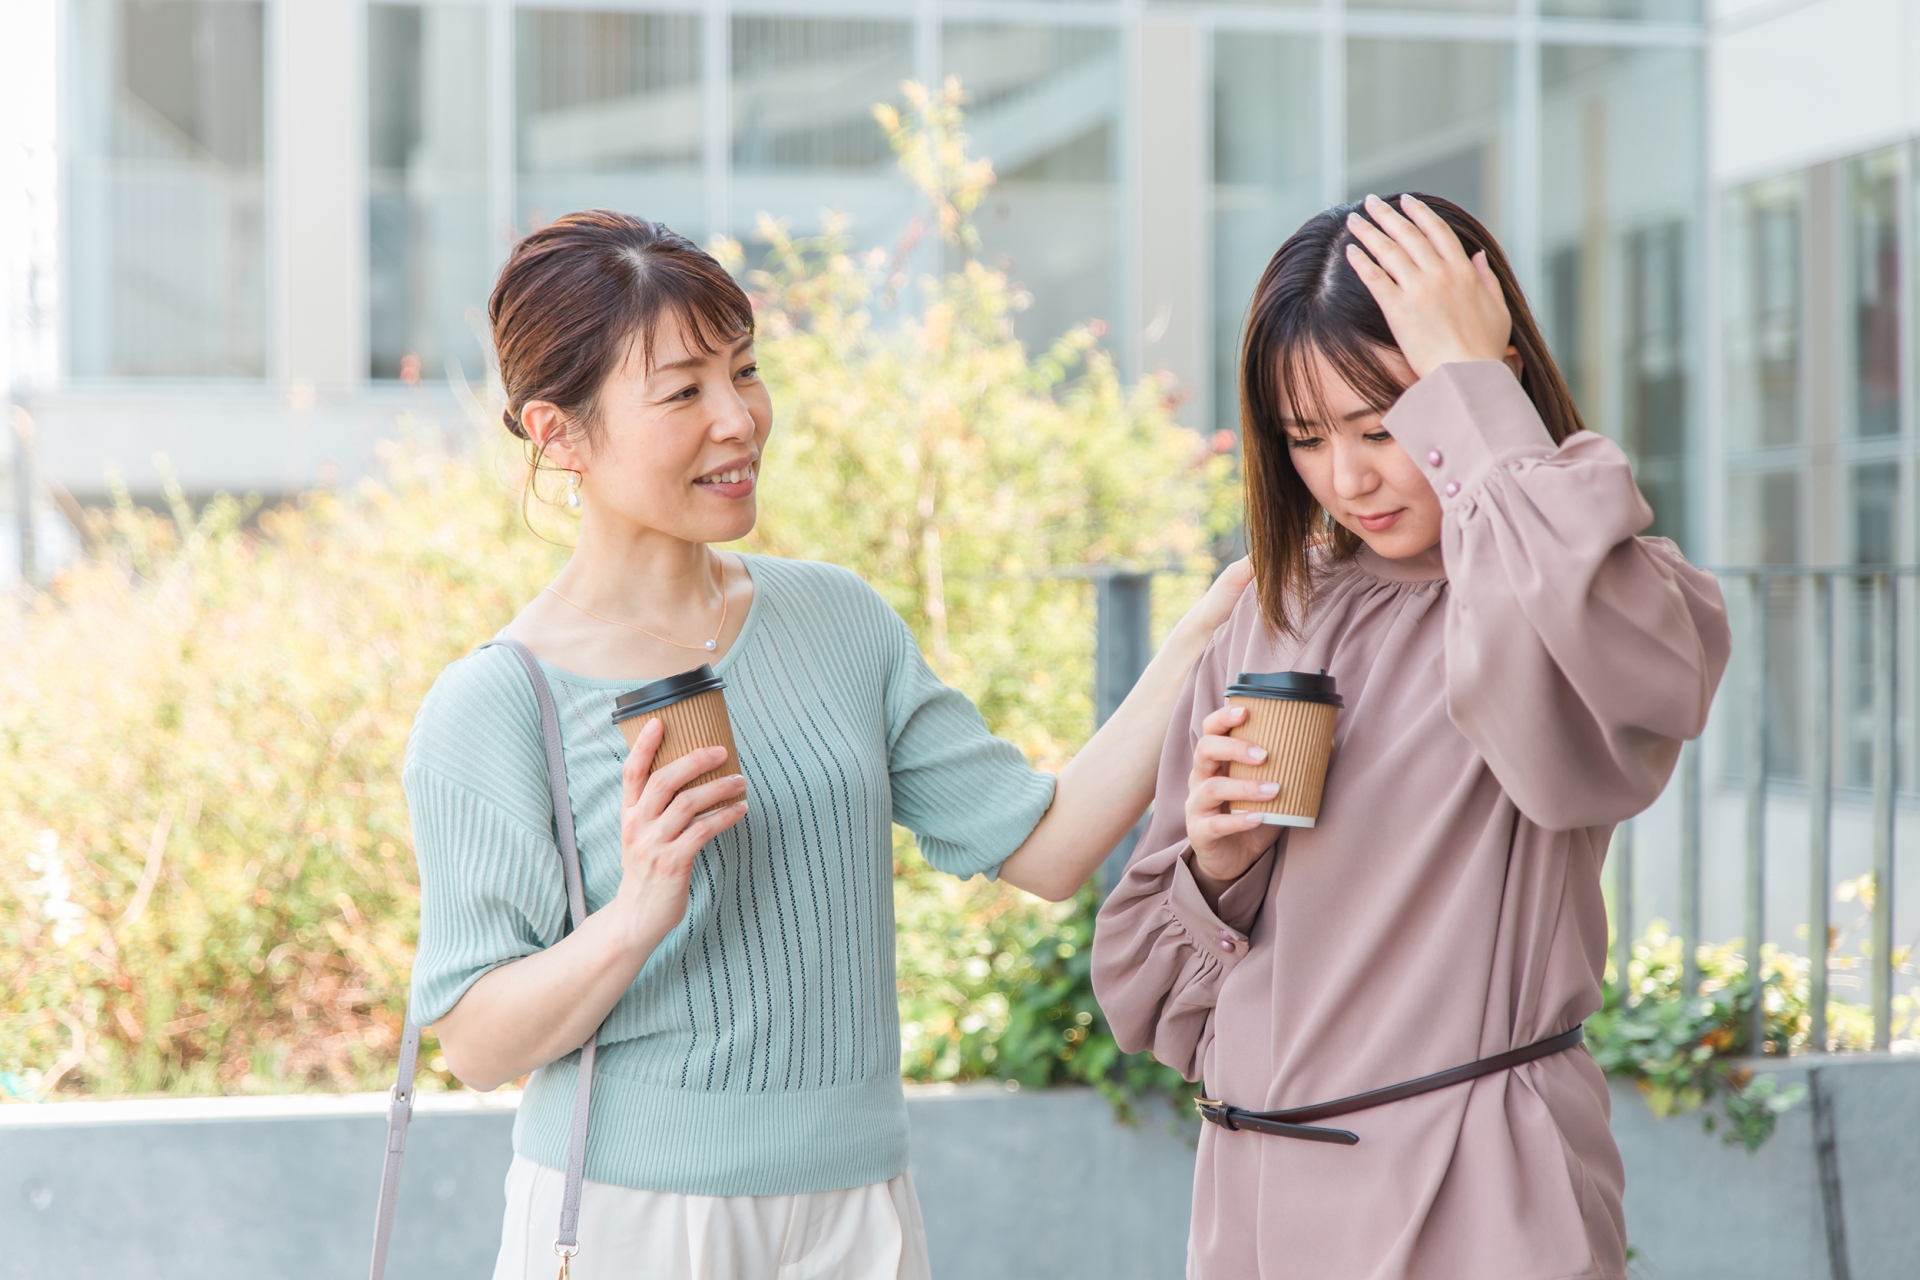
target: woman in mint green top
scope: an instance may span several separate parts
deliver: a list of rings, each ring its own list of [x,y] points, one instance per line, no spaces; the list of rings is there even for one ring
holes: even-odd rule
[[[503,271],[490,306],[511,428],[566,473],[581,510],[580,543],[565,570],[505,630],[539,656],[558,708],[589,917],[570,933],[538,714],[526,674],[510,651],[488,648],[451,665],[417,715],[405,769],[423,903],[412,1014],[435,1026],[454,1074],[483,1090],[532,1072],[518,1115],[499,1278],[553,1266],[543,1205],[564,1162],[580,1043],[599,1026],[580,1238],[572,1277],[773,1273],[784,1265],[845,1277],[925,1275],[925,1248],[907,1170],[907,1125],[900,1081],[892,906],[892,824],[910,827],[931,865],[961,877],[986,873],[1055,900],[1071,895],[1145,809],[1171,706],[1187,670],[1246,582],[1237,568],[1182,622],[1124,706],[1055,781],[988,732],[973,705],[930,672],[903,621],[857,576],[827,565],[711,551],[752,529],[756,477],[773,410],[753,367],[751,308],[735,282],[689,241],[626,215],[598,212],[568,216],[522,240]],[[616,694],[704,661],[723,675],[742,774],[679,790],[725,757],[701,751],[651,773],[660,728],[647,724],[630,752],[610,716]]]

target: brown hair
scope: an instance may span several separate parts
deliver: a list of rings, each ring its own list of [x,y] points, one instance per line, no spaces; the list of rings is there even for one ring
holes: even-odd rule
[[[716,259],[668,227],[614,211],[598,209],[568,214],[526,236],[515,245],[491,293],[488,312],[506,402],[502,420],[515,437],[530,439],[520,416],[529,400],[552,402],[569,419],[569,430],[591,437],[597,429],[597,396],[636,340],[650,366],[655,328],[664,314],[680,318],[692,343],[708,356],[754,331],[754,316],[747,295]]]
[[[1282,245],[1266,268],[1250,304],[1240,362],[1243,468],[1247,491],[1246,538],[1263,616],[1276,634],[1293,635],[1313,589],[1311,550],[1323,540],[1334,562],[1356,554],[1362,540],[1327,515],[1295,470],[1282,420],[1284,406],[1320,405],[1323,397],[1311,374],[1311,354],[1319,352],[1346,383],[1384,413],[1406,390],[1380,357],[1399,348],[1382,311],[1346,259],[1346,246],[1357,242],[1345,224],[1348,213],[1367,214],[1357,201],[1316,214]],[[1583,428],[1572,394],[1554,362],[1502,250],[1486,228],[1462,207],[1439,197],[1414,193],[1456,232],[1468,256],[1484,251],[1505,298],[1522,367],[1520,380],[1556,444]],[[1387,198],[1397,208],[1402,196]]]

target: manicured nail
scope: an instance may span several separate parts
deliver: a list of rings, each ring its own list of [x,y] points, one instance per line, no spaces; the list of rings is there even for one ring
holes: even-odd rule
[[[1248,827],[1259,825],[1262,820],[1262,815],[1258,813],[1250,813],[1245,815],[1245,823]]]
[[[1265,760],[1268,754],[1265,749],[1257,746],[1253,746],[1249,748],[1249,758],[1252,763],[1259,763]]]
[[[1279,785],[1274,782],[1264,782],[1259,785],[1259,792],[1264,796],[1272,796],[1277,794],[1279,790]]]

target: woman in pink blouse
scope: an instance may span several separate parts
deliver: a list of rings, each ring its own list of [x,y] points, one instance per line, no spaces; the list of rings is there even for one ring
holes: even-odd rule
[[[1311,220],[1275,254],[1252,301],[1242,362],[1247,528],[1256,582],[1189,677],[1162,760],[1151,828],[1098,920],[1094,983],[1119,1041],[1203,1080],[1207,1097],[1194,1196],[1188,1275],[1203,1280],[1553,1280],[1624,1276],[1623,1169],[1608,1128],[1608,1091],[1577,1030],[1600,1003],[1608,931],[1599,875],[1612,827],[1656,799],[1685,739],[1700,733],[1730,648],[1720,591],[1667,540],[1636,537],[1652,516],[1617,445],[1586,431],[1497,244],[1471,215],[1441,199],[1406,196],[1332,210]],[[1223,705],[1235,673],[1324,669],[1345,696],[1317,827],[1287,830],[1229,810],[1229,802],[1264,799],[1259,784],[1226,777],[1228,762],[1257,763],[1257,748],[1226,735],[1243,713]],[[1456,1069],[1452,1079],[1332,1108],[1318,1106]]]

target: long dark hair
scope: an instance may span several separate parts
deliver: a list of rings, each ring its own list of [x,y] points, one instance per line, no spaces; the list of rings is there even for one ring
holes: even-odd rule
[[[1345,224],[1349,213],[1367,214],[1359,201],[1327,210],[1310,219],[1281,246],[1266,268],[1250,304],[1240,362],[1243,468],[1247,490],[1245,531],[1263,617],[1276,634],[1294,635],[1312,590],[1311,551],[1323,539],[1334,562],[1353,556],[1362,544],[1357,535],[1334,522],[1312,496],[1294,468],[1282,419],[1284,405],[1320,407],[1322,396],[1311,375],[1312,354],[1318,351],[1346,383],[1384,413],[1406,389],[1380,356],[1399,349],[1382,311],[1346,259],[1346,246],[1357,242]],[[1483,250],[1505,297],[1522,366],[1520,380],[1556,444],[1583,427],[1574,399],[1550,353],[1501,248],[1487,229],[1465,209],[1441,197],[1412,192],[1456,232],[1469,258]],[[1401,194],[1387,199],[1398,208]]]

